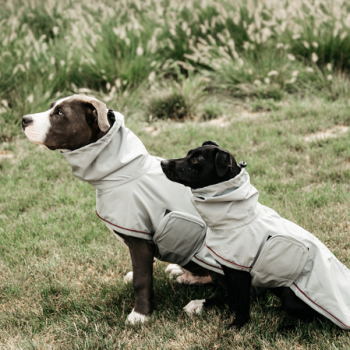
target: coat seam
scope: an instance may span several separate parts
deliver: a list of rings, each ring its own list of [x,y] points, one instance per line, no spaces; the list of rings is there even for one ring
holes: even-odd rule
[[[122,229],[133,232],[145,234],[151,235],[151,233],[146,232],[142,231],[134,230],[122,227],[123,226],[119,226],[108,221],[109,220],[103,219],[98,213],[96,209],[95,211],[96,215],[102,220],[108,223],[109,224],[110,224],[121,229]]]
[[[222,268],[218,267],[215,266],[205,262],[206,261],[204,261],[200,259],[195,256],[194,257],[194,258],[203,263],[214,268],[218,269],[223,270]]]
[[[227,260],[223,258],[211,249],[211,248],[206,245],[207,248],[217,256],[221,259],[229,263],[243,268],[250,269],[251,269],[251,267],[247,267],[247,266],[240,265],[231,261]]]

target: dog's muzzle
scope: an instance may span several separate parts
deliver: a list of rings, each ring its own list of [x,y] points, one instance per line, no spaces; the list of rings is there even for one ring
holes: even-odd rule
[[[161,167],[164,173],[169,180],[177,182],[179,180],[181,180],[179,176],[179,174],[177,174],[175,164],[173,161],[164,160],[162,161],[161,162]]]
[[[161,163],[161,165],[163,169],[168,167],[169,165],[169,161],[165,160],[162,160]]]
[[[22,117],[22,130],[24,131],[26,127],[33,123],[33,118],[32,120],[31,116],[28,116],[26,115]]]
[[[172,178],[174,177],[174,166],[172,166],[173,164],[167,160],[162,160],[161,163],[161,167],[166,176]]]

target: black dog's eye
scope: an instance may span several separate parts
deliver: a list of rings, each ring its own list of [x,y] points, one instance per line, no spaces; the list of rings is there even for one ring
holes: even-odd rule
[[[192,163],[197,164],[198,163],[198,159],[194,158],[192,158]]]
[[[57,113],[59,116],[63,116],[63,112],[60,110],[59,109]]]

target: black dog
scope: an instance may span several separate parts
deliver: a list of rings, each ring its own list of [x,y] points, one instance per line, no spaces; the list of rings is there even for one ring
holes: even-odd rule
[[[246,165],[245,163],[237,164],[234,157],[226,150],[221,148],[215,141],[205,141],[202,146],[189,151],[185,158],[165,160],[161,162],[162,169],[169,180],[177,182],[195,189],[201,188],[227,181],[237,176]],[[249,320],[250,308],[250,298],[251,276],[249,272],[238,270],[222,265],[225,274],[229,297],[229,306],[230,312],[235,312],[236,317],[229,327],[235,326],[239,329]],[[282,308],[289,314],[301,319],[312,319],[317,316],[321,316],[314,310],[295,295],[291,289],[286,287],[270,289],[273,293],[282,299]]]

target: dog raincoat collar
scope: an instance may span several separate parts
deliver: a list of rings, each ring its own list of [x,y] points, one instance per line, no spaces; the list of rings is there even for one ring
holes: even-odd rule
[[[112,127],[106,135],[97,141],[79,149],[72,151],[68,151],[61,153],[71,166],[73,174],[81,181],[86,181],[96,188],[103,189],[121,185],[135,178],[145,172],[150,165],[151,158],[143,144],[137,136],[124,126],[124,115],[114,111],[115,121]]]
[[[257,204],[258,204],[259,193],[255,187],[251,185],[249,175],[245,169],[242,169],[239,175],[232,179],[214,185],[192,190],[192,202],[196,207],[209,227],[222,228],[233,228],[241,226],[250,222],[258,212]],[[222,213],[218,212],[215,216],[205,214],[212,208],[215,209],[220,202],[226,207],[230,209]],[[226,217],[221,219],[220,219],[222,215]],[[229,215],[229,221],[228,219],[227,215]]]

